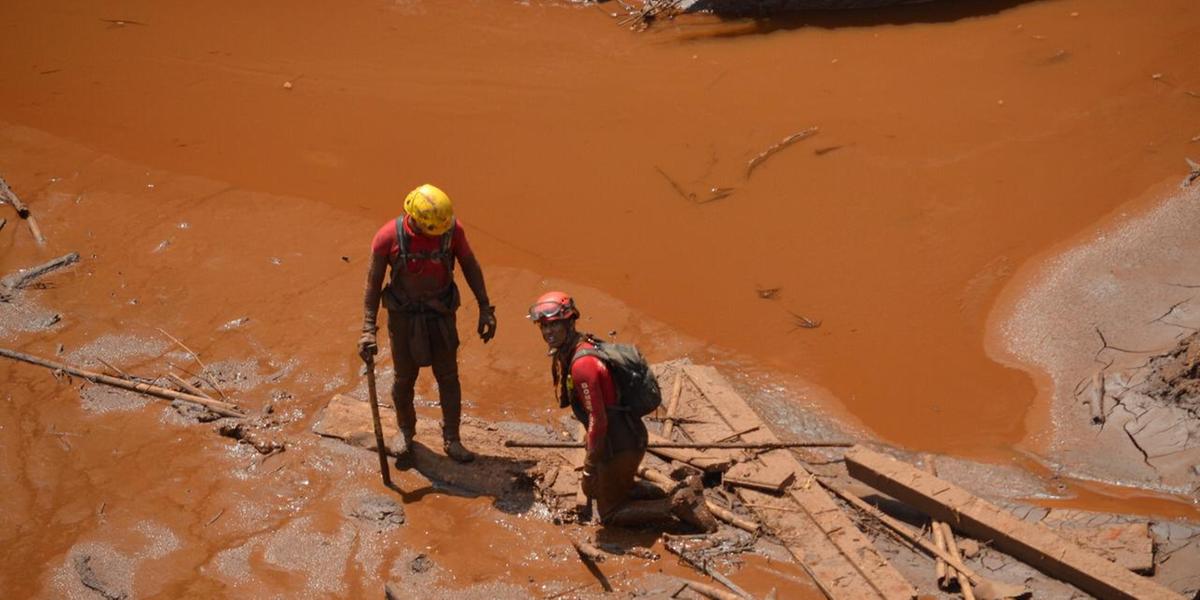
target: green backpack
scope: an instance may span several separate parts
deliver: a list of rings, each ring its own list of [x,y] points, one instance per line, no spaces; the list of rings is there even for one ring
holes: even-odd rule
[[[611,343],[589,336],[588,340],[596,348],[578,350],[572,359],[572,362],[586,356],[594,356],[603,362],[613,377],[618,397],[618,406],[613,408],[627,412],[636,417],[642,417],[658,409],[662,403],[662,399],[660,387],[647,361],[634,345]]]

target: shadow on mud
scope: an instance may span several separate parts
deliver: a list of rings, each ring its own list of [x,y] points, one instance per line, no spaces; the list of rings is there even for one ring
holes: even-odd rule
[[[1046,0],[934,0],[927,2],[899,4],[885,0],[843,0],[815,1],[784,0],[740,1],[722,0],[698,0],[689,11],[704,11],[726,21],[721,28],[698,32],[684,32],[683,40],[691,40],[730,38],[812,27],[824,29],[946,23],[1001,13],[1021,5]]]
[[[393,485],[392,489],[398,493],[405,504],[416,502],[431,494],[449,495],[469,498],[490,497],[494,508],[508,514],[524,514],[534,506],[535,500],[532,481],[528,473],[537,463],[532,460],[520,460],[509,457],[488,455],[480,453],[473,462],[462,464],[430,449],[419,442],[414,442],[412,459],[396,462],[395,467],[400,470],[413,470],[429,481],[429,485],[413,490],[405,490],[401,485]]]

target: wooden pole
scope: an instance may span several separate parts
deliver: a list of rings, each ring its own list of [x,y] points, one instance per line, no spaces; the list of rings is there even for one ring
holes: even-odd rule
[[[162,398],[187,402],[203,406],[220,415],[232,417],[244,418],[246,415],[230,404],[141,382],[130,381],[89,371],[0,347],[0,356],[40,366],[54,370],[60,370],[70,374],[84,378],[90,381]]]
[[[682,366],[678,366],[672,392],[667,408],[661,434],[663,438],[670,440],[674,425],[674,414],[681,396],[683,381],[685,374]]]
[[[706,443],[650,442],[647,447],[653,449],[749,449],[762,450],[813,447],[852,447],[854,443],[833,441],[835,442],[775,442],[749,443]],[[504,446],[512,448],[537,448],[548,449],[571,448],[585,448],[584,442],[546,442],[515,440],[506,440]]]
[[[366,365],[369,401],[372,417],[377,453],[384,485],[389,488],[393,487],[387,457],[387,449],[384,441],[377,397],[374,357],[368,354],[365,361]]]

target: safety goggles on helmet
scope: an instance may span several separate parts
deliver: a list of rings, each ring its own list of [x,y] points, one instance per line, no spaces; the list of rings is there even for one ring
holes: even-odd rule
[[[574,318],[578,316],[578,312],[575,307],[573,300],[569,298],[559,299],[542,300],[533,304],[530,308],[527,318],[536,323]]]

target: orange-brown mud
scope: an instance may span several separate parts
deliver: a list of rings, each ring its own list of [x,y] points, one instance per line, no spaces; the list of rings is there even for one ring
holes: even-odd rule
[[[467,340],[460,357],[469,416],[539,422],[551,421],[542,344],[521,317],[528,300],[547,287],[567,286],[578,296],[590,327],[641,344],[655,361],[684,355],[809,386],[796,402],[813,402],[903,448],[1006,461],[1026,436],[1036,388],[1027,373],[995,363],[984,351],[984,325],[996,296],[1019,266],[1182,172],[1200,129],[1200,5],[1189,0],[1131,3],[1118,0],[948,1],[885,10],[736,22],[692,15],[636,35],[614,25],[610,9],[550,2],[315,1],[179,4],[138,1],[18,0],[0,4],[0,172],[33,209],[51,242],[40,250],[12,214],[0,235],[0,271],[7,272],[77,249],[84,261],[31,295],[63,322],[47,331],[4,330],[4,345],[85,363],[98,354],[127,368],[190,360],[155,328],[164,329],[253,389],[254,410],[272,401],[293,430],[302,431],[331,394],[358,386],[357,337],[367,242],[414,185],[431,181],[451,192],[499,307],[500,335],[488,346]],[[0,582],[7,595],[56,596],[78,592],[69,554],[81,544],[106,545],[109,561],[160,561],[124,585],[141,596],[374,595],[402,559],[424,550],[450,573],[449,586],[489,582],[508,594],[535,593],[541,580],[590,581],[576,562],[539,551],[562,542],[550,524],[489,509],[488,499],[433,493],[407,505],[409,524],[372,559],[341,517],[350,490],[379,488],[370,457],[348,456],[314,440],[266,461],[203,428],[173,422],[169,412],[92,402],[32,366],[2,363],[0,523],[6,552]],[[789,134],[815,125],[820,133],[775,154],[747,177],[747,161]],[[465,340],[473,329],[474,308],[459,313]],[[817,329],[795,328],[792,313],[821,321]],[[701,202],[720,186],[734,191],[715,202]],[[261,536],[266,531],[294,531],[293,539]],[[434,395],[427,373],[417,391]],[[773,300],[755,292],[779,287]]]

